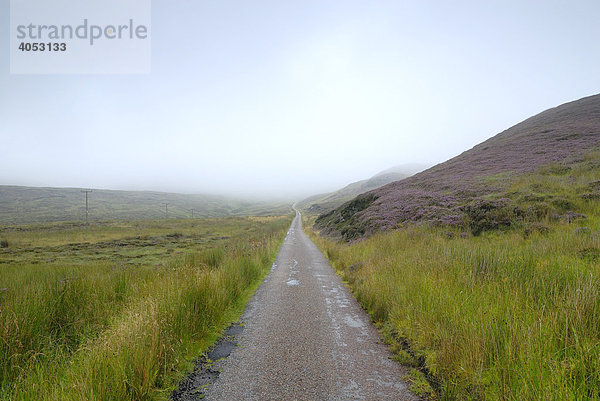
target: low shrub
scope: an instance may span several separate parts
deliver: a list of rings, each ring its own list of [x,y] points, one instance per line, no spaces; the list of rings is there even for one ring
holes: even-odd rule
[[[463,210],[468,218],[468,225],[473,235],[478,236],[485,231],[511,227],[510,226],[515,222],[522,219],[525,214],[522,209],[517,206],[511,204],[509,200],[505,199],[491,200],[479,198],[463,207]]]

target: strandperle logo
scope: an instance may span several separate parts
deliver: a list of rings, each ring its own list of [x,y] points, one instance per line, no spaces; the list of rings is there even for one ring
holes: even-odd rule
[[[136,39],[143,40],[148,38],[148,27],[142,24],[138,25],[130,18],[127,24],[101,25],[90,24],[86,17],[81,24],[76,26],[70,25],[41,25],[37,24],[19,25],[16,27],[18,40],[37,40],[41,41],[56,40],[71,40],[76,39],[87,40],[92,47],[96,41],[103,40],[121,40],[125,39],[132,40]]]
[[[15,74],[147,74],[151,72],[151,42],[152,38],[151,19],[151,0],[10,0],[10,71]]]

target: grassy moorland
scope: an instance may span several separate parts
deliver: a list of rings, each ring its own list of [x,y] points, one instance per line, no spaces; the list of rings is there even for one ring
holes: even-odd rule
[[[414,366],[410,378],[415,389],[435,399],[458,400],[600,400],[600,154],[592,152],[577,163],[550,165],[517,177],[495,176],[488,179],[504,181],[503,192],[489,194],[466,210],[465,217],[454,225],[402,224],[392,231],[377,234],[356,243],[337,242],[312,234],[314,238],[352,289],[357,298],[380,326],[401,362]]]
[[[0,400],[138,400],[165,399],[194,357],[204,350],[241,308],[269,268],[291,220],[291,216],[212,219],[144,221],[97,223],[86,226],[70,223],[0,227],[0,240],[9,246],[0,249]]]
[[[168,193],[144,191],[120,191],[95,189],[88,195],[89,221],[111,220],[116,221],[127,219],[157,219],[166,217],[164,203],[168,203],[168,218],[192,218],[192,209],[194,209],[194,217],[211,218],[241,216],[281,215],[291,212],[290,202],[280,201],[245,200],[221,196]],[[26,224],[31,223],[85,220],[85,196],[79,188],[43,188],[0,185],[0,224]]]

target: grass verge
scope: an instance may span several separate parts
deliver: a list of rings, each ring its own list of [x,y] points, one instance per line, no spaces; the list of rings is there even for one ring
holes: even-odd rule
[[[446,228],[411,226],[374,236],[354,244],[340,243],[311,234],[343,279],[348,282],[355,296],[395,346],[398,360],[415,368],[410,377],[414,389],[432,398],[453,400],[600,400],[600,245],[600,222],[597,202],[581,206],[585,217],[572,222],[548,221],[543,230],[531,230],[525,226],[515,229],[485,232],[476,237]]]

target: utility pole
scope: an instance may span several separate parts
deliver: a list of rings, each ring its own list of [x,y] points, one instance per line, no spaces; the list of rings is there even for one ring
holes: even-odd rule
[[[86,224],[88,224],[89,209],[88,208],[88,194],[94,191],[90,190],[81,190],[82,193],[85,193],[85,200],[86,218]]]
[[[169,203],[165,203],[167,202],[161,204],[165,206],[165,217],[167,220],[168,216],[168,207]]]
[[[196,210],[195,209],[191,209],[191,214],[193,220],[194,217],[194,213]]]

